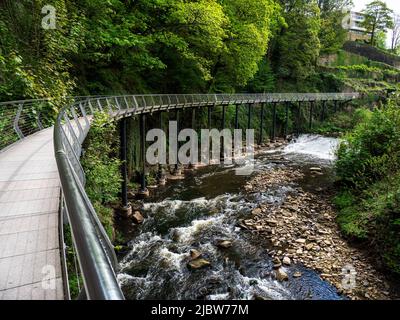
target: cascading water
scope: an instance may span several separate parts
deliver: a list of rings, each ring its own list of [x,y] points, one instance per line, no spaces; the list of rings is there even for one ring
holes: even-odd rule
[[[292,190],[291,186],[282,186],[271,188],[268,192],[249,195],[243,193],[243,186],[250,177],[236,176],[234,168],[209,166],[192,173],[184,180],[172,183],[164,189],[160,189],[144,205],[145,221],[129,244],[129,251],[120,261],[121,271],[118,277],[126,297],[130,299],[341,299],[334,288],[320,279],[316,273],[301,266],[292,266],[285,271],[290,275],[299,270],[304,274],[301,278],[282,283],[275,280],[271,274],[273,267],[265,244],[251,234],[242,230],[238,226],[239,219],[247,217],[260,201],[265,201],[279,205]],[[332,151],[337,145],[337,140],[315,136],[304,135],[281,151],[262,153],[256,160],[256,170],[270,170],[277,166],[304,166],[304,158],[298,163],[299,154],[308,155],[307,165],[329,165],[329,161],[333,160]],[[210,266],[197,270],[190,270],[187,266],[192,248],[201,253],[203,258],[210,262]],[[228,240],[232,242],[232,247],[223,249],[217,245],[220,240]]]

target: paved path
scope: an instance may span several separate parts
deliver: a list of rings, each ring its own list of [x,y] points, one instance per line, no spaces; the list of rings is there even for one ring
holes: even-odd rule
[[[50,128],[28,137],[4,151],[0,152],[0,299],[42,299],[51,300],[64,298],[60,262],[60,249],[58,233],[58,216],[60,193],[60,185],[53,147],[53,129]],[[54,281],[42,281],[47,277],[51,277]],[[51,288],[54,283],[56,288]]]

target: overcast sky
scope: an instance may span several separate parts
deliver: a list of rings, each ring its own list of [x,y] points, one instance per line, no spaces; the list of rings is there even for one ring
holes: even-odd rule
[[[395,13],[400,14],[400,0],[382,0],[387,4],[389,8],[393,10]],[[354,6],[353,10],[356,11],[360,11],[365,8],[366,4],[367,4],[373,1],[371,0],[353,0]],[[391,37],[391,31],[389,31],[387,35],[387,46],[390,47]]]

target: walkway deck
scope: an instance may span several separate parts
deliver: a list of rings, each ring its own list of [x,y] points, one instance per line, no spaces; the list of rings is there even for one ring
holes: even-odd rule
[[[58,233],[58,215],[60,195],[60,185],[53,147],[53,129],[50,128],[28,137],[0,153],[0,300],[9,299],[28,300],[32,299],[51,300],[64,298],[60,259],[60,249]],[[49,270],[55,282],[55,288],[51,288],[52,281],[44,281],[49,275]]]

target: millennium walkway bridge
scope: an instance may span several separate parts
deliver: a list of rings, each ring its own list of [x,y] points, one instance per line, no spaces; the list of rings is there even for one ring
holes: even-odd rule
[[[346,102],[360,98],[358,93],[326,93],[312,94],[281,94],[242,94],[148,95],[103,96],[68,98],[64,108],[56,108],[51,99],[0,102],[0,299],[69,299],[68,275],[66,266],[63,224],[69,223],[72,233],[73,245],[84,284],[80,297],[87,299],[124,299],[116,278],[117,264],[113,246],[107,236],[85,191],[85,175],[80,164],[82,145],[90,129],[92,118],[96,112],[102,111],[121,121],[122,158],[126,157],[126,117],[139,116],[143,135],[146,114],[160,113],[185,109],[208,108],[209,122],[214,108],[223,106],[222,126],[225,126],[225,107],[236,106],[235,126],[238,127],[238,108],[247,107],[250,127],[252,111],[256,106],[261,108],[261,127],[264,107],[273,110],[272,136],[275,135],[276,107],[285,106],[287,125],[290,108],[307,108],[311,127],[312,119],[334,111]],[[125,182],[122,186],[122,203],[126,205],[126,166],[122,166]],[[317,104],[322,107],[322,115],[316,115],[314,109]],[[144,178],[141,187],[145,189]],[[50,114],[53,109],[54,117]]]

